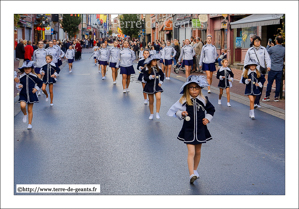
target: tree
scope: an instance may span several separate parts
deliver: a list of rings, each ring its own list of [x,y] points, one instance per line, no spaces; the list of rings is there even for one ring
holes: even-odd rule
[[[111,37],[112,34],[112,30],[109,30],[108,33]]]
[[[14,26],[18,28],[20,27],[18,24],[20,18],[20,14],[14,14]]]
[[[142,25],[140,20],[139,15],[135,14],[123,14],[120,18],[120,26],[123,33],[124,34],[130,36],[132,39],[133,35],[134,37],[138,37],[138,34],[140,30]]]
[[[70,38],[75,36],[75,33],[79,31],[78,27],[81,21],[81,19],[77,14],[76,16],[74,15],[71,16],[70,14],[63,14],[63,19],[61,23],[61,24],[63,28],[64,32],[67,32]]]

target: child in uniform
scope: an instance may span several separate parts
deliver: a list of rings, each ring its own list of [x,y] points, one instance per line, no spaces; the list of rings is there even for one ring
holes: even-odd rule
[[[218,71],[217,70],[217,74],[216,78],[220,80],[219,81],[218,87],[220,91],[219,96],[218,103],[220,106],[221,102],[221,98],[223,93],[223,89],[227,90],[226,91],[227,97],[227,106],[231,107],[230,102],[230,88],[232,85],[232,83],[234,75],[230,68],[228,68],[228,60],[226,59],[224,59],[221,61],[222,65]]]
[[[154,96],[155,94],[156,100],[156,119],[160,119],[159,113],[161,104],[161,92],[162,94],[163,90],[161,87],[164,80],[164,74],[160,68],[157,64],[157,60],[160,60],[160,56],[157,54],[151,56],[145,69],[144,75],[144,79],[146,82],[144,89],[144,93],[148,94],[149,100],[149,105],[150,113],[149,119],[152,120],[154,116],[153,114],[153,110]]]
[[[243,74],[242,83],[245,84],[246,84],[245,91],[245,96],[246,94],[249,98],[250,102],[250,106],[249,117],[253,120],[255,119],[254,110],[254,103],[256,96],[261,94],[259,87],[261,88],[263,83],[265,82],[265,79],[263,75],[262,77],[260,71],[256,69],[256,67],[258,64],[254,61],[249,61],[247,65],[245,66],[245,70]]]
[[[23,118],[23,122],[26,123],[28,118],[28,125],[27,129],[30,130],[32,129],[33,108],[33,104],[39,102],[38,97],[36,93],[42,86],[42,81],[35,73],[33,67],[33,63],[35,62],[29,60],[24,62],[21,68],[18,69],[24,74],[21,74],[19,78],[19,82],[16,87],[20,91],[19,95],[19,99],[21,110],[24,114]],[[28,111],[28,117],[27,115],[26,109],[26,105],[27,103]]]
[[[142,84],[142,89],[144,89],[146,82],[144,79],[144,77],[145,65],[148,64],[149,50],[147,49],[146,48],[143,52],[143,58],[139,60],[137,67],[137,68],[139,71],[138,82],[139,80]],[[143,93],[144,99],[144,105],[147,105],[149,101],[147,98],[147,94],[145,93]]]
[[[71,45],[70,45],[68,50],[67,50],[65,55],[68,60],[69,69],[69,73],[73,72],[72,71],[72,64],[74,60],[75,54],[74,48],[73,50]]]
[[[190,176],[189,177],[191,185],[199,176],[197,169],[200,161],[201,153],[201,145],[212,139],[209,131],[207,128],[207,124],[212,120],[215,110],[214,106],[209,102],[208,98],[202,95],[201,89],[209,85],[207,82],[205,77],[199,76],[191,75],[183,85],[180,90],[180,94],[184,95],[171,107],[167,113],[168,116],[177,117],[181,120],[185,119],[181,130],[177,138],[182,141],[187,145],[188,153],[188,157],[187,159],[189,171]]]
[[[50,106],[53,106],[53,84],[57,82],[56,81],[55,79],[57,75],[57,69],[56,65],[52,62],[52,56],[47,54],[46,59],[47,64],[42,67],[41,73],[44,77],[43,76],[43,81],[42,90],[46,96],[46,102],[48,102],[48,94],[46,90],[47,83],[48,85],[49,83],[50,100]]]

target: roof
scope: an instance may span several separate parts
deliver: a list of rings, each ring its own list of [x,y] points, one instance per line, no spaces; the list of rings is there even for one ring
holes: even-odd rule
[[[237,28],[243,28],[260,26],[273,25],[281,24],[280,23],[280,18],[284,15],[282,14],[254,14],[249,16],[234,22],[231,22],[230,24],[232,29]]]

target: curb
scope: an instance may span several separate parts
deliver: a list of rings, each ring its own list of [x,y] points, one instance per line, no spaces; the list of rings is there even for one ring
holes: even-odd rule
[[[18,95],[14,97],[14,117],[20,113],[21,111],[20,106],[18,101],[19,97]],[[62,63],[61,67],[59,68],[62,68],[66,65],[67,61],[67,59],[65,59]]]
[[[271,115],[279,118],[285,120],[285,110],[280,108],[274,107],[274,106],[262,103],[260,103],[260,104],[262,108],[257,109]],[[245,96],[230,92],[230,97],[231,95],[230,99],[243,104],[249,107],[249,102],[247,97]],[[186,80],[186,78],[179,75],[175,74],[171,72],[171,74],[170,76],[175,79],[185,82]],[[219,94],[219,90],[217,87],[211,86],[211,93]],[[222,98],[223,97],[227,98],[226,97],[226,94],[223,94]]]

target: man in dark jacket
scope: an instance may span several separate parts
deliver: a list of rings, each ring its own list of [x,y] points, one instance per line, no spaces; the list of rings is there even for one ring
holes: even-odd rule
[[[25,52],[23,41],[24,40],[20,39],[18,45],[17,43],[16,52],[16,58],[20,59],[19,60],[19,68],[21,68],[23,64],[24,60],[24,56]]]

